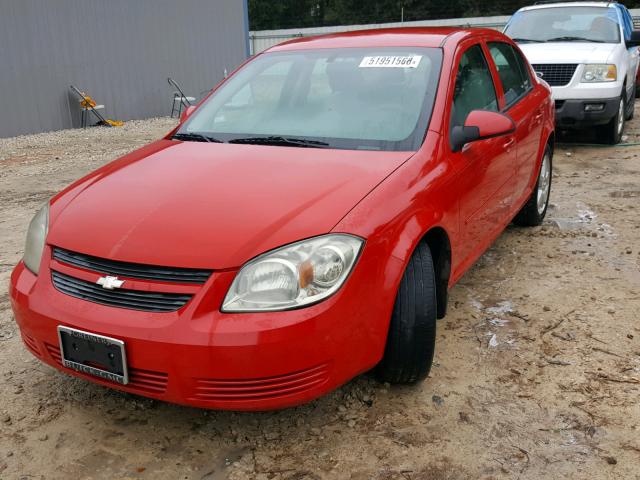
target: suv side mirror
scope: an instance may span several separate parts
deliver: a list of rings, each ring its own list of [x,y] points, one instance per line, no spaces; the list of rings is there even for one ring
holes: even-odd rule
[[[461,151],[464,145],[476,141],[509,134],[515,132],[515,125],[512,119],[504,114],[496,112],[480,110],[473,110],[466,118],[464,126],[458,126],[454,127],[451,133],[451,146],[453,152]]]
[[[183,111],[180,117],[180,123],[183,123],[193,112],[196,108],[196,106],[190,105]]]
[[[630,39],[626,41],[626,44],[627,48],[638,47],[640,47],[640,31],[636,30],[635,30],[631,32],[631,36]]]

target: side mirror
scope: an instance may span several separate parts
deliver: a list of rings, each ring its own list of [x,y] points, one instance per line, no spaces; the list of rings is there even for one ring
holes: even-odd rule
[[[515,132],[515,125],[512,119],[506,115],[496,112],[480,110],[473,110],[466,118],[464,126],[458,126],[454,127],[451,133],[451,146],[453,152],[459,152],[467,144],[476,141],[509,134]]]
[[[640,31],[635,30],[633,31],[632,31],[630,39],[626,41],[626,44],[627,48],[638,47],[640,46]]]
[[[640,47],[640,30],[635,30],[631,32],[631,37],[630,39],[625,41],[627,48]]]
[[[192,105],[185,108],[180,117],[180,123],[183,123],[193,112],[196,108],[197,107]]]

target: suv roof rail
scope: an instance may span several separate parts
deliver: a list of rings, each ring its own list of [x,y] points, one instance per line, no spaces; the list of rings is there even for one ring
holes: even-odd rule
[[[539,0],[535,2],[534,1],[534,5],[539,5],[559,3],[585,2],[585,1],[602,3],[611,4],[615,4],[619,3],[618,1],[614,0]]]

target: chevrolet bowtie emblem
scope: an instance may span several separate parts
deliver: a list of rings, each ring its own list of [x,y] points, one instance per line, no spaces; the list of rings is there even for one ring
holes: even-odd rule
[[[105,276],[98,279],[96,283],[106,289],[113,290],[111,289],[120,288],[124,284],[124,280],[119,280],[118,277],[110,276]]]

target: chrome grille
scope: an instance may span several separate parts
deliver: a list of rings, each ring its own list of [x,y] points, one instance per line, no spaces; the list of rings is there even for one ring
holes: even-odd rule
[[[542,74],[541,78],[547,82],[551,86],[565,86],[570,82],[577,68],[577,64],[532,64],[534,71],[538,74]]]
[[[201,284],[205,283],[213,271],[209,270],[173,267],[165,267],[134,263],[111,260],[74,252],[57,247],[53,247],[53,258],[61,262],[77,267],[100,273],[119,276],[127,278],[182,283],[188,283]]]
[[[52,271],[52,281],[56,289],[65,294],[91,302],[121,308],[153,312],[170,312],[178,310],[193,297],[189,294],[164,293],[136,290],[131,290],[123,288],[108,290],[95,283],[82,280],[56,271]]]

